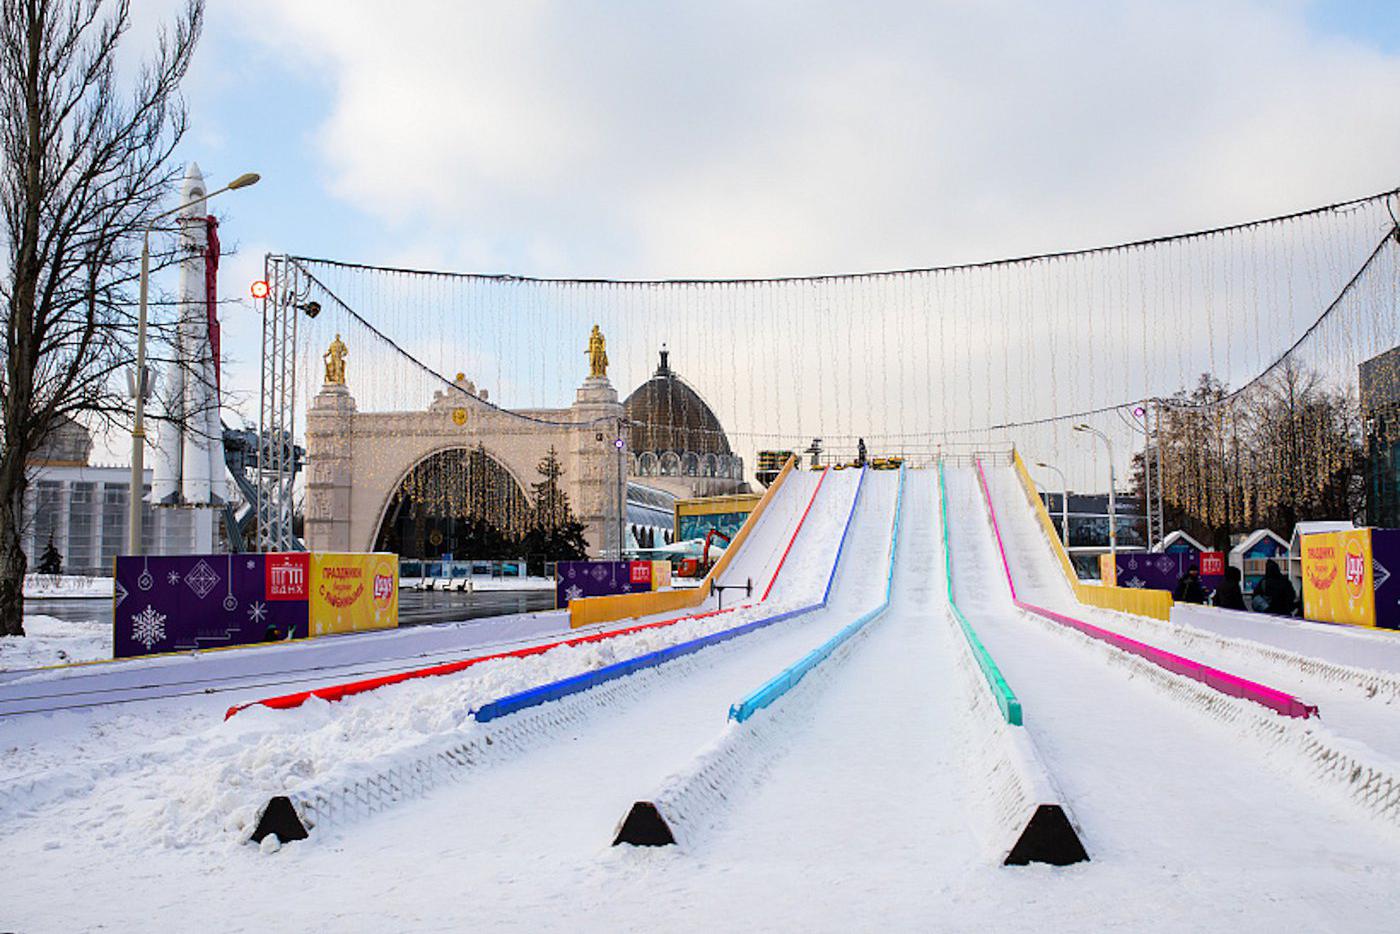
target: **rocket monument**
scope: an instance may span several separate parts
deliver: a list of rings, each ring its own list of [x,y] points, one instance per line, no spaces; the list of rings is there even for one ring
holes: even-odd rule
[[[189,541],[166,539],[159,550],[168,553],[209,553],[218,549],[215,509],[222,507],[228,493],[220,411],[220,334],[217,313],[217,278],[219,247],[216,218],[206,213],[206,186],[197,164],[191,163],[181,186],[181,203],[194,203],[176,219],[179,226],[178,317],[174,359],[167,364],[164,378],[158,381],[167,416],[158,424],[150,500],[157,506],[182,507],[193,509],[192,523],[169,523],[173,537]]]

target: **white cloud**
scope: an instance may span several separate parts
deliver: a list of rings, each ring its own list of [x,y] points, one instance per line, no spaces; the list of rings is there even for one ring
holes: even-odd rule
[[[1298,7],[1241,3],[1166,4],[906,3],[865,4],[723,3],[704,5],[398,2],[391,17],[372,0],[304,0],[264,4],[257,35],[328,71],[336,96],[317,133],[333,190],[412,238],[471,266],[529,263],[523,271],[629,275],[786,273],[925,264],[1155,233],[1356,194],[1392,184],[1400,131],[1391,102],[1400,90],[1400,61],[1356,46],[1309,36]]]

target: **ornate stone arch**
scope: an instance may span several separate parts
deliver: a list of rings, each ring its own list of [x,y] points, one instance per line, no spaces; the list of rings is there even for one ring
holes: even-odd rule
[[[673,451],[667,451],[661,454],[659,461],[659,476],[681,476],[681,460],[679,455]]]
[[[502,456],[483,445],[447,442],[436,445],[419,456],[405,469],[401,471],[382,498],[377,511],[377,521],[373,527],[372,538],[366,550],[375,550],[385,534],[385,524],[390,520],[390,513],[406,484],[415,473],[446,455],[459,451],[468,458],[477,455],[481,456],[494,474],[508,482],[507,495],[519,506],[529,507],[529,493],[527,485],[522,481],[513,467]]]

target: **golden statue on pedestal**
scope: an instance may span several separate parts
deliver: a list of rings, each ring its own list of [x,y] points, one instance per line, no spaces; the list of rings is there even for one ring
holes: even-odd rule
[[[608,364],[605,339],[598,325],[594,324],[590,336],[587,351],[589,357],[590,373],[590,378],[606,378],[606,371]]]
[[[342,341],[339,333],[338,333],[323,357],[325,364],[325,375],[324,382],[329,385],[346,385],[346,368],[345,359],[348,355],[348,349]]]

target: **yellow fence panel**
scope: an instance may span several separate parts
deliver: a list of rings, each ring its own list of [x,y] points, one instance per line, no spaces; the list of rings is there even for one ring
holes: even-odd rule
[[[390,553],[336,553],[312,552],[310,562],[309,626],[312,637],[336,633],[355,632],[398,627],[398,556]]]

